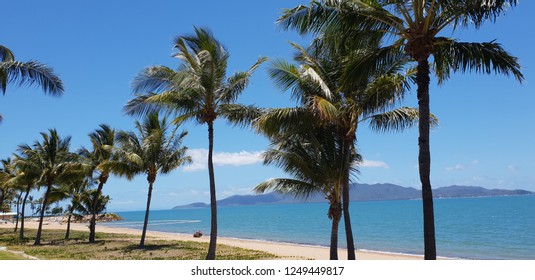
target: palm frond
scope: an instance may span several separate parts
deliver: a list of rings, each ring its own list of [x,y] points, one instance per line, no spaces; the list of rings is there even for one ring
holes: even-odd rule
[[[339,117],[340,113],[337,107],[331,103],[331,102],[324,98],[320,96],[314,96],[312,99],[312,108],[319,113],[320,118],[325,121],[334,121]]]
[[[458,42],[447,38],[438,38],[435,44],[435,52],[434,56],[435,70],[439,78],[439,82],[442,82],[449,77],[451,72],[465,72],[474,71],[478,73],[489,74],[493,73],[498,74],[513,75],[520,83],[525,79],[521,71],[521,67],[517,58],[508,53],[500,44],[495,42],[477,43]]]
[[[15,57],[12,51],[8,48],[2,45],[0,45],[0,61],[3,62],[15,61]]]
[[[54,73],[52,68],[40,63],[36,61],[23,62],[13,61],[0,62],[0,71],[3,79],[0,79],[0,87],[5,95],[6,83],[14,83],[20,86],[30,86],[35,85],[40,86],[45,93],[55,96],[62,95],[64,91],[63,84],[60,78]]]
[[[239,104],[221,104],[218,109],[217,114],[222,116],[231,124],[243,127],[252,125],[254,121],[260,117],[264,111],[264,110],[252,105],[246,106]]]
[[[134,79],[132,83],[132,89],[135,94],[145,93],[150,92],[156,92],[167,91],[172,89],[174,84],[173,80],[176,74],[173,70],[165,66],[152,66],[146,68],[139,73]]]
[[[196,106],[195,100],[189,94],[171,91],[167,91],[160,94],[152,93],[138,95],[134,98],[128,101],[128,102],[123,109],[126,114],[137,116],[147,116],[162,110],[170,112],[174,112],[180,114],[187,114],[194,110]]]
[[[520,2],[517,0],[495,0],[491,1],[485,0],[477,0],[475,1],[463,1],[460,3],[456,3],[456,1],[444,1],[448,6],[443,9],[447,16],[451,18],[455,18],[454,24],[456,25],[467,26],[472,23],[477,28],[481,27],[482,24],[487,21],[495,22],[497,17],[507,12],[509,7],[515,6]]]
[[[398,131],[402,131],[408,128],[414,127],[418,124],[419,116],[418,109],[414,108],[405,107],[401,107],[385,113],[375,115],[365,118],[361,121],[368,121],[371,129],[379,132]],[[431,114],[430,119],[431,126],[434,127],[438,125],[438,120],[435,116]]]
[[[247,86],[249,82],[250,78],[254,72],[263,62],[267,61],[267,57],[260,57],[256,63],[247,71],[243,72],[238,72],[233,75],[227,79],[226,83],[222,86],[220,95],[218,99],[218,103],[227,104],[232,103],[236,101],[239,95]]]
[[[368,50],[357,50],[350,53],[345,59],[343,74],[341,78],[343,90],[348,90],[365,85],[369,82],[369,79],[378,73],[386,74],[399,72],[407,62],[407,57],[403,50],[403,48],[397,45],[392,45],[384,47]]]
[[[299,82],[300,78],[300,72],[297,66],[286,61],[287,60],[278,59],[272,61],[270,66],[267,70],[270,77],[274,82],[276,86],[280,88],[283,92],[295,86]]]
[[[281,108],[277,109],[269,109],[265,112],[255,121],[253,125],[257,131],[266,135],[269,137],[275,136],[287,131],[309,130],[311,128],[317,123],[317,119],[310,110],[302,108]]]
[[[282,178],[278,179],[272,179],[262,183],[256,186],[253,190],[257,193],[264,193],[268,191],[274,191],[278,193],[285,194],[290,194],[297,198],[302,198],[306,199],[312,194],[323,191],[322,189],[312,184],[298,180],[292,179],[285,179]]]

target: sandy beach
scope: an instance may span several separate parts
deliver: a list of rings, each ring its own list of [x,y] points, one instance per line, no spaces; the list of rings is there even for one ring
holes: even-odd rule
[[[325,247],[263,241],[218,237],[218,244],[224,244],[244,248],[264,251],[290,259],[303,259],[328,260],[329,256],[329,248]],[[422,260],[424,256],[417,256],[363,251],[357,250],[357,259],[362,260]],[[187,241],[209,242],[209,236],[204,236],[200,238],[195,238],[191,235],[164,232],[148,231],[147,238],[157,239]],[[101,223],[96,226],[97,232],[114,233],[141,235],[141,230],[113,227]],[[43,225],[43,229],[59,229],[66,230],[66,223],[47,221]],[[88,231],[88,223],[71,223],[71,230],[84,231]],[[39,223],[35,221],[25,221],[25,228],[32,228],[36,229]],[[341,260],[346,259],[346,250],[340,248],[339,256]],[[14,228],[14,224],[10,223],[4,224],[0,222],[0,228]]]

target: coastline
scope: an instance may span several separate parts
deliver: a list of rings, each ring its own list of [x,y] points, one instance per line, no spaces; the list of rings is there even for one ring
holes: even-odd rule
[[[329,248],[321,246],[267,241],[226,237],[218,237],[218,244],[223,244],[248,249],[258,250],[268,252],[279,256],[284,259],[297,260],[329,260]],[[357,260],[423,260],[423,256],[404,254],[400,253],[380,252],[364,250],[356,250]],[[209,236],[206,235],[200,238],[195,238],[191,235],[178,233],[174,233],[154,231],[147,231],[147,240],[156,239],[201,242],[209,243]],[[97,223],[96,230],[97,232],[135,235],[140,236],[142,230],[109,226],[102,223]],[[53,229],[66,230],[67,224],[56,221],[48,221],[43,224],[43,229]],[[88,223],[71,223],[71,230],[82,231],[88,231]],[[39,223],[35,221],[25,221],[25,227],[36,229]],[[341,261],[347,259],[346,249],[339,249],[338,253]],[[0,224],[0,228],[14,228],[14,224],[9,223],[7,224]]]

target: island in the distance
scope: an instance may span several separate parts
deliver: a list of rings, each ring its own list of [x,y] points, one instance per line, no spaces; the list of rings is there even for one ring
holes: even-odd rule
[[[350,192],[350,201],[368,201],[391,200],[408,200],[421,198],[421,191],[415,188],[409,187],[403,187],[398,185],[385,183],[387,184],[352,184]],[[235,195],[218,201],[218,206],[234,206],[247,205],[272,204],[314,202],[326,202],[325,198],[319,193],[311,195],[306,201],[302,199],[294,199],[293,195],[289,195],[271,192],[273,193],[254,195]],[[484,197],[497,196],[530,195],[535,193],[525,190],[486,189],[482,187],[466,186],[460,186],[455,185],[433,189],[433,197],[438,198]],[[209,204],[201,202],[173,207],[172,209],[200,208],[209,207]]]

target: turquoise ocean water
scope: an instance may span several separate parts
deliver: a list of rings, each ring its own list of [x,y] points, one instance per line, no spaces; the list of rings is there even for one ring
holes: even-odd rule
[[[535,195],[524,196],[469,198],[435,199],[435,214],[437,249],[438,256],[469,259],[528,259],[535,260]],[[219,221],[219,236],[315,245],[328,246],[330,241],[330,221],[327,216],[328,203],[306,203],[304,204],[288,204],[222,207],[218,209]],[[352,224],[357,249],[423,255],[422,213],[420,199],[408,201],[388,201],[354,202],[350,205]],[[202,230],[205,234],[210,232],[210,210],[206,209],[188,209],[151,211],[150,215],[149,230],[192,234],[196,230]],[[117,212],[126,220],[106,224],[112,226],[141,229],[145,211],[133,211],[131,212]],[[343,223],[341,220],[339,242],[341,247],[346,247]]]

